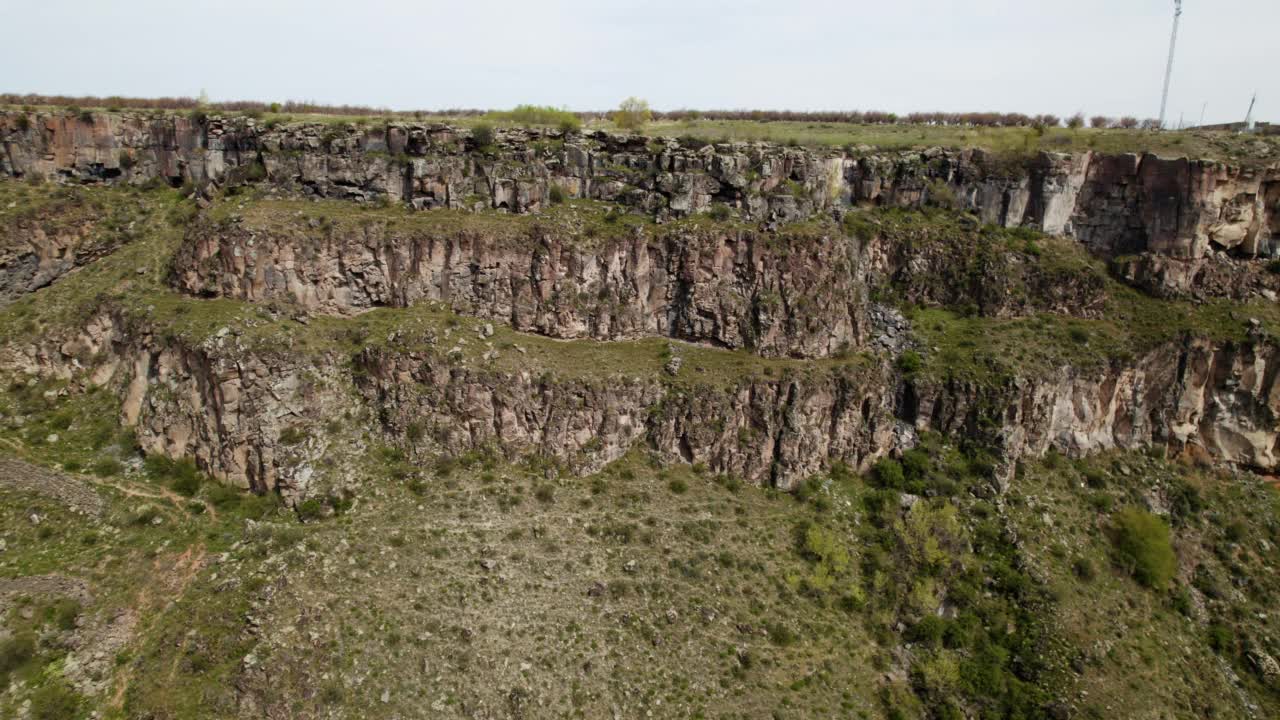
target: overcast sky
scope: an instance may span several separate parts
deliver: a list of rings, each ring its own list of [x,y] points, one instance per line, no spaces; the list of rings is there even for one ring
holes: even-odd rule
[[[878,109],[892,111],[1007,111],[1156,116],[1172,17],[1173,0],[537,0],[362,0],[342,3],[314,0],[0,0],[6,32],[0,46],[0,92],[147,96],[208,94],[212,99],[305,100],[402,108],[499,107],[525,103],[550,104],[580,110],[611,108],[629,94],[646,98],[656,108]],[[1186,0],[1171,93],[1169,122],[1197,122],[1207,100],[1207,122],[1243,119],[1252,92],[1259,91],[1257,117],[1280,120],[1280,0]]]

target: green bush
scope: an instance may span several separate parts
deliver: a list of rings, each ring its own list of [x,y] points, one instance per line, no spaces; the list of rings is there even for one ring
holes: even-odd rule
[[[495,140],[495,134],[492,126],[487,123],[480,123],[472,128],[472,139],[477,147],[483,149],[492,146]]]
[[[174,491],[185,496],[189,497],[198,492],[203,480],[202,475],[191,458],[183,458],[175,460],[161,455],[149,455],[144,462],[144,466],[149,475],[154,478],[166,481]]]
[[[902,463],[905,479],[912,482],[923,480],[928,476],[932,463],[930,456],[924,449],[916,448],[903,453]]]
[[[924,363],[919,353],[913,350],[905,350],[898,359],[897,364],[900,371],[907,375],[911,375],[919,371]]]
[[[873,469],[873,477],[877,485],[883,488],[901,489],[905,482],[904,470],[899,462],[889,458],[883,458],[877,462]]]
[[[711,205],[708,214],[714,220],[723,222],[729,219],[731,214],[730,208],[724,203],[715,203]]]
[[[1221,622],[1212,622],[1208,629],[1208,645],[1216,652],[1223,655],[1228,655],[1234,652],[1236,644],[1235,634],[1231,627]]]
[[[80,698],[64,681],[56,680],[47,683],[35,691],[31,696],[31,712],[30,717],[34,720],[68,720],[77,716],[80,708]]]
[[[536,125],[555,126],[563,132],[575,132],[581,127],[581,120],[571,111],[559,109],[549,106],[540,106],[524,104],[509,111],[489,112],[485,117],[494,121],[515,123],[527,126]]]
[[[1280,259],[1273,259],[1266,266],[1268,271],[1274,274],[1280,274]]]
[[[926,204],[930,206],[948,210],[958,210],[962,207],[960,200],[953,189],[947,183],[935,179],[928,183],[926,195]]]
[[[1169,526],[1160,518],[1148,512],[1135,507],[1127,507],[1117,513],[1113,521],[1114,542],[1117,556],[1122,565],[1142,584],[1157,589],[1165,587],[1172,579],[1176,570],[1176,560],[1171,541]]]
[[[118,459],[108,457],[100,459],[93,464],[92,468],[92,472],[99,477],[110,477],[120,474],[123,470],[123,466]]]
[[[652,113],[646,100],[633,97],[629,97],[620,104],[619,109],[612,114],[612,120],[619,128],[627,130],[640,130],[652,119]]]
[[[682,478],[674,478],[669,481],[668,487],[672,493],[679,494],[684,494],[688,489],[688,483]]]
[[[549,199],[552,204],[561,204],[565,202],[566,198],[565,190],[558,185],[552,184],[549,190]]]
[[[319,499],[311,498],[304,501],[297,506],[297,514],[300,520],[304,522],[319,519],[323,514],[323,506]]]
[[[0,641],[0,681],[4,680],[8,674],[22,666],[35,657],[36,645],[34,633],[29,632],[22,632]],[[2,684],[7,686],[7,681]]]
[[[62,598],[46,606],[44,614],[45,620],[59,629],[64,631],[73,629],[81,612],[80,602],[70,598]]]
[[[282,444],[289,445],[296,445],[305,441],[309,435],[299,426],[290,426],[281,431],[279,435],[279,440]]]

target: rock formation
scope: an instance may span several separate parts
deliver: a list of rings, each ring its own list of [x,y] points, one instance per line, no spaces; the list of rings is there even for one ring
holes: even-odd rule
[[[700,213],[722,204],[744,219],[783,222],[824,216],[860,204],[911,206],[941,200],[975,212],[983,222],[1006,226],[1024,226],[1077,238],[1098,253],[1113,256],[1148,252],[1191,261],[1221,252],[1243,261],[1280,255],[1280,166],[1229,166],[1222,163],[1131,154],[1043,154],[1027,159],[1011,159],[980,151],[876,152],[868,148],[818,150],[759,143],[719,143],[596,133],[566,135],[545,130],[499,130],[492,146],[478,147],[468,131],[444,125],[402,123],[264,124],[252,119],[129,113],[64,114],[0,112],[0,174],[74,181],[205,183],[267,182],[324,197],[402,202],[417,208],[495,208],[517,213],[545,211],[556,193],[606,202],[660,218]]]

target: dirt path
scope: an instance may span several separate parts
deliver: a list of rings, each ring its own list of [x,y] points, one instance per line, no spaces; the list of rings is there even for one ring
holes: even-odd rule
[[[189,498],[184,497],[170,490],[161,487],[149,486],[146,491],[135,486],[129,486],[103,480],[100,484],[114,489],[129,497],[168,501],[180,512],[185,516],[190,517],[190,512],[185,508]],[[211,520],[216,522],[218,518],[216,510],[213,506],[205,503],[206,511]]]

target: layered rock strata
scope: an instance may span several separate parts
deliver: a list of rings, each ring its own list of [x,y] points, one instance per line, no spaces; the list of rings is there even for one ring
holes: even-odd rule
[[[497,130],[495,143],[480,148],[469,131],[444,125],[394,122],[273,124],[242,118],[130,113],[63,114],[2,111],[0,115],[0,174],[74,181],[204,183],[265,182],[326,197],[370,200],[383,198],[423,208],[498,208],[520,213],[546,210],[554,194],[605,201],[660,217],[688,215],[723,203],[744,218],[767,221],[787,221],[822,216],[855,204],[914,206],[926,202],[942,202],[975,211],[984,222],[1074,236],[1098,252],[1111,255],[1147,252],[1194,260],[1220,250],[1240,259],[1280,254],[1280,166],[1238,167],[1216,162],[1129,154],[1051,153],[1015,160],[976,150],[876,152],[868,148],[818,150],[761,143],[719,143],[596,133],[563,135],[549,130]]]

